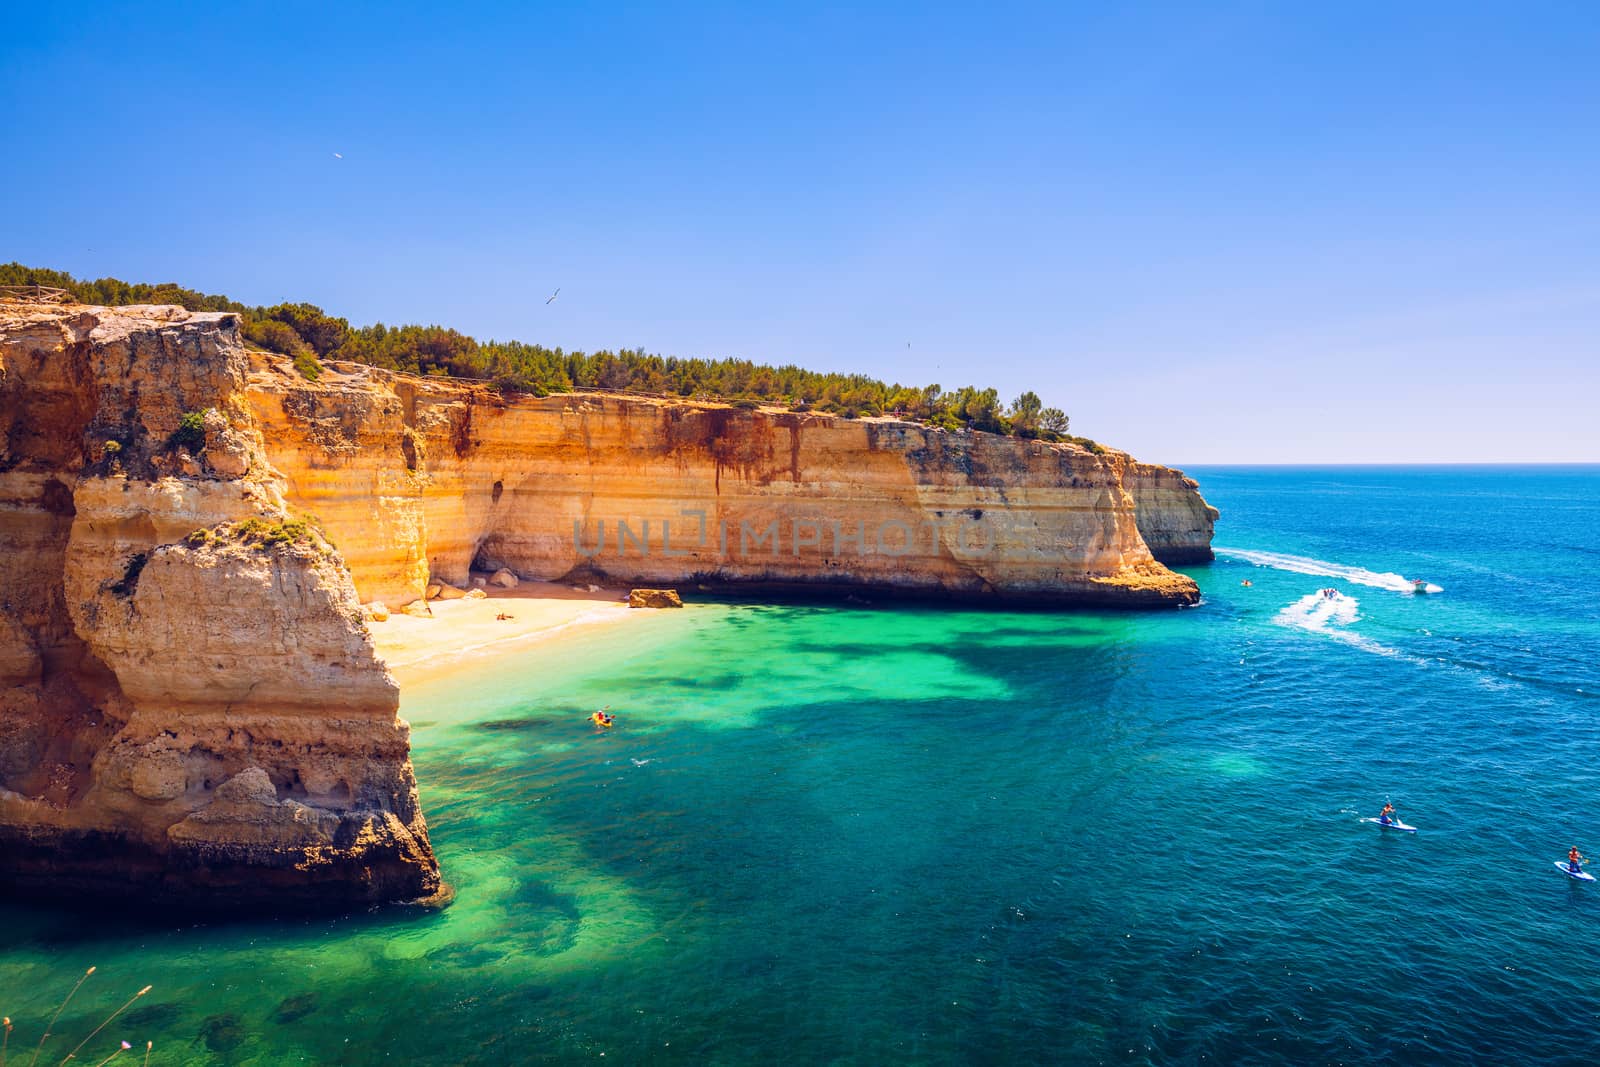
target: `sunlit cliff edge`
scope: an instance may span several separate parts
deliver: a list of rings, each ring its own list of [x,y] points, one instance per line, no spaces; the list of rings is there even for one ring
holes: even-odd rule
[[[794,592],[856,592],[998,602],[1145,607],[1194,603],[1196,583],[1161,564],[1209,560],[1214,512],[1182,473],[1078,446],[970,432],[950,432],[890,419],[861,419],[667,399],[591,393],[509,398],[486,386],[337,363],[314,385],[267,356],[252,377],[249,400],[291,510],[316,515],[349,564],[362,599],[398,607],[421,596],[429,577],[460,586],[474,568],[548,580],[594,577],[623,582]]]
[[[0,305],[0,883],[31,890],[133,893],[154,899],[275,908],[446,898],[417,796],[396,686],[375,650],[361,604],[404,605],[422,598],[430,582],[466,586],[473,567],[538,578],[790,593],[904,595],[975,602],[1156,607],[1195,603],[1195,582],[1163,565],[1208,560],[1214,512],[1182,473],[1074,445],[932,429],[914,424],[621,395],[507,396],[481,385],[333,363],[314,384],[278,356],[245,349],[233,315],[150,307]]]

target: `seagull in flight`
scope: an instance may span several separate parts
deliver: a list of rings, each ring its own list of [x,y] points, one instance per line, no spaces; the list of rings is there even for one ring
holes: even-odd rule
[[[334,152],[333,154],[334,158],[339,159],[343,159],[342,153]]]
[[[556,299],[560,291],[559,286],[555,291],[546,301],[546,305],[548,305]]]

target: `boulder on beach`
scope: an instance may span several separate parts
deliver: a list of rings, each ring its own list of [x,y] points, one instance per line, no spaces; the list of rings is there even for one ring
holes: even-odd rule
[[[515,588],[518,584],[518,579],[516,575],[509,570],[503,568],[495,572],[495,573],[489,580],[490,584],[504,588]]]
[[[402,609],[403,613],[416,617],[432,617],[432,612],[426,601],[418,599],[406,604]]]
[[[466,590],[455,587],[447,583],[440,583],[437,599],[446,601],[464,599],[467,595]]]
[[[381,602],[375,601],[362,606],[363,613],[369,621],[387,621],[390,616],[388,608]]]
[[[628,597],[629,608],[681,608],[683,604],[681,598],[676,590],[651,589],[632,589]]]
[[[425,600],[433,600],[439,598],[442,586],[436,583],[430,583],[425,588]]]
[[[464,593],[464,599],[487,599],[487,594],[483,588],[475,588]]]

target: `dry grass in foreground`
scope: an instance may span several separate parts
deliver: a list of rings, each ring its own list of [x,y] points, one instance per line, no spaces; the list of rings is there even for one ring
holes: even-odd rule
[[[146,985],[114,1011],[75,1046],[58,1062],[60,1067],[72,1062],[86,1063],[77,1056],[86,1046],[139,999],[151,991],[152,986]],[[76,994],[97,968],[91,965],[72,987],[56,1010],[28,1061],[28,1067],[36,1067],[47,1042],[53,1037],[56,1023]],[[0,1067],[7,1067],[9,1052],[9,1041],[15,1025],[7,1015],[3,1020],[3,1034],[0,1038]],[[123,1039],[114,1050],[94,1063],[93,1067],[103,1067],[134,1047]],[[147,1041],[143,1064],[148,1065],[154,1043]]]

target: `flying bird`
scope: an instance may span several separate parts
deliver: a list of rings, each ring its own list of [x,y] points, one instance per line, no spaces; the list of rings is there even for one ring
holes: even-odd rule
[[[342,153],[334,152],[333,154],[334,158],[339,159],[343,159]]]
[[[555,291],[546,301],[546,305],[548,305],[556,299],[560,291],[559,286]]]

